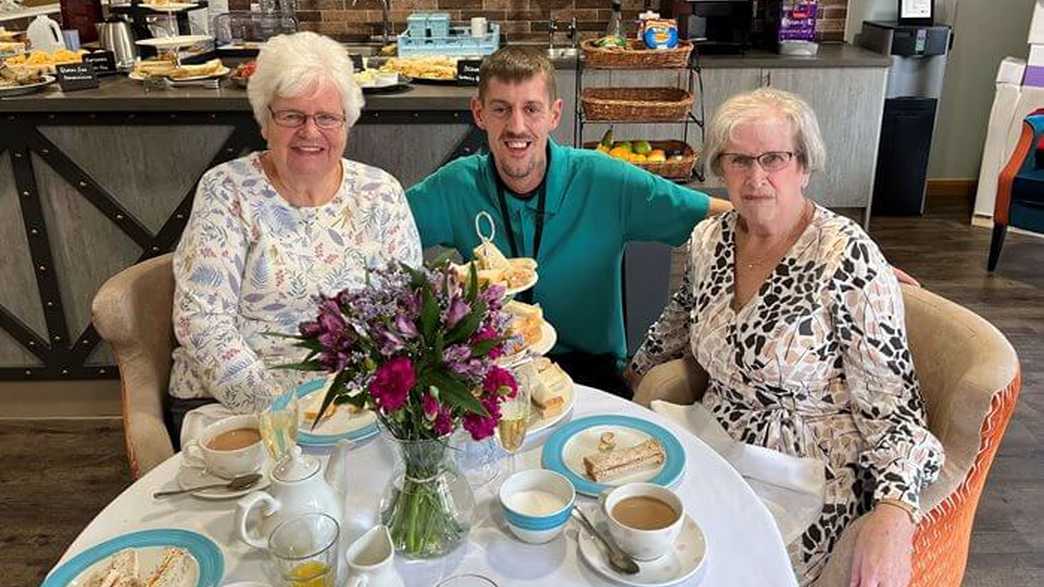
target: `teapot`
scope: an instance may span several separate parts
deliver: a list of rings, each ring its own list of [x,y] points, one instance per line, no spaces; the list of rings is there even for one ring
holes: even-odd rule
[[[241,539],[248,544],[260,549],[267,549],[267,540],[272,531],[282,523],[302,514],[314,512],[324,513],[334,518],[340,526],[343,519],[343,495],[336,491],[323,477],[319,460],[314,456],[302,454],[301,448],[294,445],[288,455],[271,472],[271,484],[266,491],[256,491],[237,501],[236,525]],[[258,526],[258,533],[251,533],[246,526],[255,507],[261,509],[261,520]]]

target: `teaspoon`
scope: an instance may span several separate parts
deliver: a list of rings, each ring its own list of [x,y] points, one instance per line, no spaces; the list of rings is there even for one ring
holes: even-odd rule
[[[631,575],[639,572],[639,567],[636,561],[617,547],[614,543],[600,534],[594,527],[580,508],[574,507],[572,511],[579,515],[578,519],[592,535],[604,544],[608,550],[609,556],[609,564],[615,570],[621,573]]]
[[[157,499],[164,497],[194,492],[207,489],[213,489],[222,488],[231,491],[240,491],[252,487],[262,478],[261,474],[254,473],[242,476],[236,477],[229,481],[225,482],[201,486],[178,490],[164,491],[158,492],[153,494],[153,498]]]

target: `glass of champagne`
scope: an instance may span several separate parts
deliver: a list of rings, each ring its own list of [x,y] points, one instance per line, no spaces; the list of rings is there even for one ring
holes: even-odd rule
[[[296,441],[299,424],[299,407],[295,388],[291,385],[289,390],[280,389],[272,394],[273,399],[268,408],[259,414],[259,427],[262,438],[273,463],[277,463],[290,452],[291,448],[296,445]]]
[[[501,404],[501,417],[497,426],[496,437],[501,447],[511,456],[510,469],[514,471],[516,454],[523,444],[525,439],[528,427],[531,407],[530,401],[531,379],[534,375],[532,361],[517,366],[512,370],[517,382],[518,391],[514,398],[506,398]]]

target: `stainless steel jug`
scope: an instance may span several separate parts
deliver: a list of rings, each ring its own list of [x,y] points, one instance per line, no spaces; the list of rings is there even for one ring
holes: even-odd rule
[[[137,51],[129,23],[119,17],[111,17],[104,22],[96,24],[101,47],[114,53],[117,70],[128,71],[132,69],[137,55]]]

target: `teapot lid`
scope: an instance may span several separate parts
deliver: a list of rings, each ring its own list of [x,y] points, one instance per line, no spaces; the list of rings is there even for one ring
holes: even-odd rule
[[[288,483],[296,482],[304,480],[316,474],[319,470],[321,465],[318,459],[310,455],[304,455],[300,446],[294,445],[289,452],[280,462],[275,468],[272,473],[273,477],[278,481]]]

